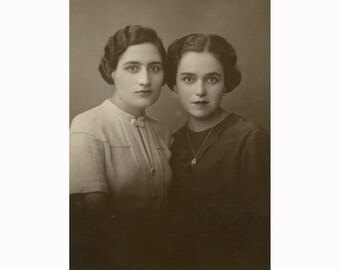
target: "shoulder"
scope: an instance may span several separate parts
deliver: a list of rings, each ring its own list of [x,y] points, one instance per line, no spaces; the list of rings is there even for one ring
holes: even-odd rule
[[[148,116],[146,116],[146,119],[152,127],[156,133],[160,135],[165,133],[169,132],[168,128],[161,122],[160,121],[155,119]]]
[[[173,135],[175,138],[179,138],[187,134],[187,122],[185,122],[182,126],[175,131],[174,130]]]
[[[155,133],[166,141],[169,146],[172,142],[173,138],[171,133],[167,127],[163,123],[158,120],[155,119],[148,116],[146,116],[147,121],[149,122],[153,129]]]
[[[181,138],[186,135],[187,129],[187,124],[184,124],[183,126],[176,130],[173,134],[173,135],[175,139],[175,140],[179,140]]]
[[[175,149],[182,149],[183,144],[185,144],[187,139],[187,124],[184,124],[183,126],[178,129],[178,130],[173,133],[174,142],[172,146],[172,150],[174,151],[178,151]]]
[[[269,136],[267,134],[263,129],[252,122],[239,115],[233,114],[231,116],[231,121],[225,123],[225,125],[222,129],[221,136],[222,139],[229,140],[233,139],[238,140],[249,139],[255,137],[261,137],[265,138]]]
[[[79,133],[85,133],[94,137],[101,137],[100,135],[101,131],[105,125],[106,121],[105,113],[104,113],[102,109],[102,105],[93,108],[78,115],[72,120],[70,130],[70,134]]]

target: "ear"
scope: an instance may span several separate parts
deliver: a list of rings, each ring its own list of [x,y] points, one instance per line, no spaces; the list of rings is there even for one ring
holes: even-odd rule
[[[177,85],[174,85],[173,88],[174,91],[177,95],[178,91]]]

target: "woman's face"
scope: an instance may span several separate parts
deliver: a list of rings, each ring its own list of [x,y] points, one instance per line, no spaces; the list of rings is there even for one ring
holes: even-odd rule
[[[182,57],[178,66],[176,78],[176,83],[174,90],[178,92],[179,100],[181,105],[187,113],[189,118],[207,120],[213,117],[219,110],[223,93],[225,89],[225,79],[223,66],[211,53],[205,52],[187,52]]]
[[[145,109],[155,103],[159,96],[163,82],[164,76],[162,58],[156,46],[151,43],[143,43],[129,46],[119,59],[116,70],[111,74],[114,81],[115,89],[113,96],[114,103],[121,109],[136,116],[144,115]]]

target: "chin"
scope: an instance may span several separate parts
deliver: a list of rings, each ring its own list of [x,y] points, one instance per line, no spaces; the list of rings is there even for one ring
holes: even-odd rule
[[[151,101],[152,100],[148,101],[143,101],[136,103],[136,107],[141,108],[139,109],[144,109],[153,105],[156,101]]]
[[[213,114],[211,113],[204,112],[198,113],[199,112],[190,113],[189,111],[189,115],[194,118],[197,119],[207,119]]]

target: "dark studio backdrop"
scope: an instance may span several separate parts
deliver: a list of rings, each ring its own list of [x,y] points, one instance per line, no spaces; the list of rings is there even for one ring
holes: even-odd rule
[[[161,38],[166,49],[173,40],[192,33],[214,33],[222,36],[235,47],[238,58],[238,65],[242,75],[242,80],[239,86],[232,92],[224,96],[222,105],[225,110],[241,115],[270,132],[270,5],[270,0],[122,0],[70,0],[70,121],[78,114],[100,104],[107,98],[112,95],[113,87],[105,82],[101,77],[98,71],[98,66],[109,37],[114,34],[117,30],[126,26],[138,24],[154,28]],[[174,131],[180,127],[185,121],[185,115],[178,103],[177,96],[164,84],[160,99],[146,111],[150,116],[161,121]]]

